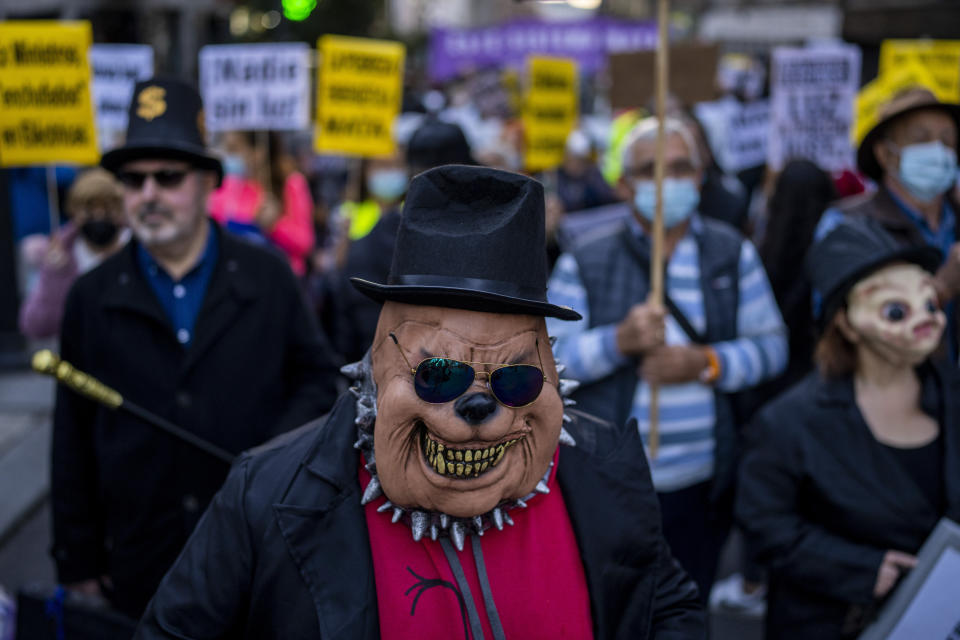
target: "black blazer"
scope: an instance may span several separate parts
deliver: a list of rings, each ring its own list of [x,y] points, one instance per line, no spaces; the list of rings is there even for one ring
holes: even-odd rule
[[[219,235],[220,253],[187,349],[178,343],[172,325],[135,261],[135,241],[75,282],[66,303],[61,342],[62,357],[116,389],[129,400],[230,452],[240,452],[326,412],[335,401],[336,363],[307,310],[288,265],[281,258],[214,228]],[[53,551],[60,581],[73,582],[107,575],[116,587],[110,601],[127,614],[137,618],[230,469],[228,465],[155,429],[129,413],[109,410],[62,387],[57,392],[53,429],[52,468]]]
[[[150,604],[135,637],[141,640],[161,638],[282,638],[286,640],[379,639],[377,594],[357,471],[359,455],[351,446],[356,437],[354,398],[347,393],[324,422],[278,438],[278,442],[242,459],[234,468],[182,554],[164,580]],[[695,586],[670,555],[660,529],[659,510],[636,427],[623,435],[581,431],[569,426],[578,447],[561,447],[558,478],[584,563],[596,639],[685,640],[706,637],[705,619]]]
[[[876,609],[872,591],[883,556],[888,549],[916,553],[942,515],[960,521],[960,376],[955,368],[946,364],[921,366],[924,409],[939,421],[944,439],[944,484],[947,508],[935,507],[890,452],[877,445],[855,402],[852,379],[825,381],[815,372],[763,410],[750,428],[750,443],[741,468],[735,515],[747,536],[748,549],[771,570],[767,620],[767,638],[841,638],[844,630],[865,623],[864,615]]]

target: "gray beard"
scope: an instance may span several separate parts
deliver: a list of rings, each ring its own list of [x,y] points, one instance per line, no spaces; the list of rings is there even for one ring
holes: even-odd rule
[[[486,530],[492,527],[502,530],[505,524],[512,526],[514,522],[508,512],[514,509],[526,508],[529,502],[541,494],[549,494],[548,479],[555,463],[551,461],[545,473],[533,491],[522,498],[505,500],[486,513],[470,518],[463,518],[432,510],[406,508],[393,504],[389,499],[376,510],[380,513],[391,512],[391,521],[409,526],[414,541],[420,541],[426,534],[433,540],[448,536],[459,551],[463,550],[465,537],[468,533],[482,536]],[[350,391],[356,398],[356,423],[358,439],[353,446],[363,454],[366,461],[365,469],[371,474],[371,479],[365,488],[360,502],[363,506],[383,495],[380,481],[376,469],[373,432],[377,413],[377,389],[373,379],[371,358],[369,350],[362,360],[342,367],[341,372],[353,382]],[[565,408],[574,405],[575,401],[567,397],[579,386],[578,382],[568,379],[560,379],[558,387]],[[562,425],[558,443],[568,446],[576,446],[576,442]],[[567,423],[573,420],[564,412],[563,422]],[[564,370],[563,365],[557,365],[558,376]]]

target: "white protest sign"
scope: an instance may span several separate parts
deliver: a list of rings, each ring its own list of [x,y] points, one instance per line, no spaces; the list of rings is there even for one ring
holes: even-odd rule
[[[310,86],[309,70],[310,50],[305,43],[275,43],[246,45],[210,45],[202,48],[199,57],[200,86],[205,108],[207,128],[212,131],[235,130],[301,130],[309,128]]]
[[[766,100],[742,103],[732,97],[715,101],[699,103],[694,107],[696,116],[705,129],[710,146],[716,160],[725,172],[735,172],[762,165],[766,162],[770,120],[770,102]]]
[[[851,45],[838,45],[814,49],[778,48],[773,52],[771,79],[771,124],[767,161],[771,169],[779,172],[790,159],[799,158],[811,160],[828,172],[854,167],[854,150],[850,143],[850,128],[853,122],[855,98],[859,87],[860,49]]]
[[[101,150],[110,147],[123,135],[127,127],[129,105],[136,82],[150,78],[154,73],[154,52],[150,45],[118,44],[95,44],[90,48],[89,57],[93,72],[92,91]]]

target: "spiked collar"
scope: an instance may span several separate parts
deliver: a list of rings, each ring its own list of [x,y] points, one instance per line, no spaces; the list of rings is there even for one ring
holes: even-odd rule
[[[505,525],[514,525],[509,512],[517,508],[526,508],[529,502],[539,494],[550,493],[547,484],[554,463],[551,462],[543,477],[532,492],[521,498],[503,501],[489,512],[470,518],[462,518],[436,511],[420,509],[411,509],[395,505],[388,500],[376,510],[381,513],[389,512],[392,522],[409,526],[413,539],[419,541],[427,534],[434,540],[449,536],[458,550],[462,551],[466,534],[482,535],[492,526],[501,531]],[[356,400],[356,414],[357,440],[354,445],[363,455],[366,462],[365,466],[371,477],[362,495],[361,504],[365,505],[383,495],[376,467],[373,432],[377,413],[376,397],[377,391],[373,378],[371,361],[369,352],[360,361],[344,366],[341,370],[353,383],[349,390]],[[565,408],[574,405],[575,401],[568,397],[580,384],[571,379],[559,379],[559,390]],[[568,446],[577,446],[573,438],[561,425],[559,443]],[[564,413],[563,423],[571,422],[571,418]],[[558,374],[562,373],[564,366],[557,365]]]

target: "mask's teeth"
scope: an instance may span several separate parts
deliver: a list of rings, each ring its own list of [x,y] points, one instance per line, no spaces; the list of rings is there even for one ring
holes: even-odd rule
[[[475,529],[478,535],[482,536],[484,531],[483,530],[483,520],[481,516],[474,516],[472,520]]]
[[[394,506],[391,501],[387,500],[381,506],[377,508],[377,513],[382,513],[390,509]]]
[[[395,523],[399,521],[403,515],[404,511],[405,510],[399,507],[394,507],[391,522]]]
[[[362,505],[366,505],[382,495],[379,479],[376,475],[371,480],[364,492],[361,502]]]

